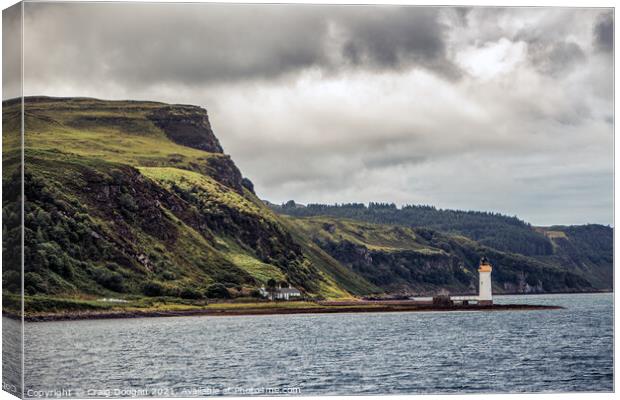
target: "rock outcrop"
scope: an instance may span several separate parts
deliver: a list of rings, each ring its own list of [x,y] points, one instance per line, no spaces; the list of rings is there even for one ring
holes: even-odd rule
[[[223,153],[223,150],[217,138],[213,132],[205,109],[197,106],[174,105],[156,109],[148,115],[148,118],[168,136],[174,142],[182,145],[213,153]]]

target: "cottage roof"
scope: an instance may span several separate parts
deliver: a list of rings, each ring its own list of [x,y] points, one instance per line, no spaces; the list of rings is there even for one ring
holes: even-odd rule
[[[288,294],[301,294],[301,293],[298,289],[294,288],[279,288],[278,291],[279,293]]]

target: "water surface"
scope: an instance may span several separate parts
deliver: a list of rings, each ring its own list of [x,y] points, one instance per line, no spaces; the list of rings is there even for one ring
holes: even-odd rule
[[[309,395],[527,392],[613,391],[613,294],[575,294],[577,295],[496,296],[496,303],[552,304],[567,307],[562,310],[471,312],[326,314],[215,317],[211,316],[27,323],[25,330],[26,358],[26,391],[63,390],[62,396],[101,397],[110,394],[129,396],[188,396],[192,395],[286,393]]]

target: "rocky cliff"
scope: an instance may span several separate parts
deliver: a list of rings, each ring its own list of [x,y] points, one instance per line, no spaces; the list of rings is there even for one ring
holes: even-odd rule
[[[25,157],[25,292],[29,295],[44,295],[58,297],[90,297],[162,296],[181,299],[200,299],[211,293],[247,296],[271,279],[289,282],[309,296],[328,297],[346,297],[351,294],[341,287],[342,277],[336,278],[318,262],[312,262],[301,244],[291,234],[281,220],[254,195],[251,182],[242,175],[213,133],[205,110],[198,107],[147,102],[64,99],[38,97],[25,99],[26,140]],[[19,292],[19,275],[3,275],[6,289]],[[3,179],[5,189],[18,182],[19,174]],[[20,104],[4,103],[8,115]],[[224,291],[208,290],[214,285],[223,285]]]

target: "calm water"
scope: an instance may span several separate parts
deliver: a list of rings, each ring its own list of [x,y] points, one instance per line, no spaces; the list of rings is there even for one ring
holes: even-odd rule
[[[302,394],[398,394],[476,392],[613,391],[613,294],[580,294],[496,297],[496,302],[511,303],[555,304],[565,306],[565,310],[488,312],[353,314],[274,316],[151,318],[147,319],[35,323],[26,323],[26,388],[33,390],[64,390],[75,396],[136,395],[141,396],[229,394],[298,391]]]

